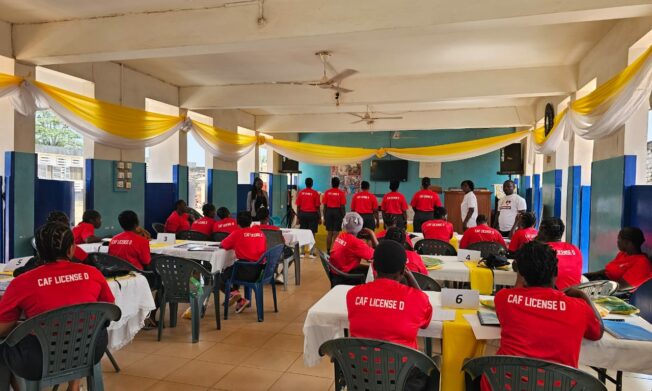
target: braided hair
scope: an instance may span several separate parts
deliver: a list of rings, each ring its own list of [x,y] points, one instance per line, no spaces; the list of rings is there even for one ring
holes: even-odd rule
[[[536,216],[531,212],[522,212],[520,216],[520,225],[524,228],[529,228],[534,226],[536,222]]]
[[[50,212],[47,217],[46,222],[59,222],[63,224],[68,226],[70,224],[69,219],[69,217],[62,211],[56,210],[51,212]]]
[[[560,218],[554,217],[549,217],[543,219],[540,225],[539,232],[540,239],[545,242],[551,242],[560,241],[563,235],[565,230],[565,226],[563,222]]]
[[[556,277],[558,272],[558,261],[555,250],[545,243],[537,241],[532,241],[523,245],[515,254],[512,266],[525,280],[528,286],[535,287],[545,287],[552,286],[553,277]]]
[[[74,238],[72,232],[69,227],[59,222],[49,222],[42,226],[36,231],[35,238],[38,256],[41,263],[48,263],[63,259],[70,260],[68,253],[70,249],[74,244]]]
[[[387,229],[387,230],[385,235],[383,239],[387,240],[391,240],[397,242],[403,246],[407,250],[413,251],[411,246],[406,242],[406,235],[407,237],[406,231],[401,228],[397,227],[391,227]]]

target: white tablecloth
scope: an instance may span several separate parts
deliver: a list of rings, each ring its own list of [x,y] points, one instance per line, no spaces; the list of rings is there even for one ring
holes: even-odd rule
[[[442,268],[435,270],[429,270],[428,275],[435,280],[440,281],[463,282],[470,282],[470,275],[468,267],[463,263],[465,262],[458,261],[456,256],[438,256],[436,257],[444,262]],[[511,270],[507,271],[501,270],[494,271],[495,285],[502,285],[511,286],[515,285],[516,279],[516,273]],[[367,277],[367,282],[372,281],[373,279],[372,269],[370,267]]]
[[[108,246],[103,246],[102,247],[103,243],[87,243],[78,245],[76,245],[87,253],[98,252],[108,252]]]
[[[283,228],[282,231],[285,240],[288,245],[298,242],[300,246],[306,245],[311,247],[315,244],[315,240],[312,231],[305,229],[291,229]]]
[[[220,272],[235,262],[235,255],[234,251],[217,248],[216,250],[208,251],[190,251],[186,248],[181,248],[178,246],[183,246],[187,244],[206,245],[215,245],[215,242],[183,241],[183,243],[173,244],[163,247],[153,247],[149,250],[153,253],[169,255],[183,258],[200,260],[210,262],[213,273]]]
[[[317,365],[321,360],[318,350],[321,344],[331,339],[343,337],[343,329],[348,327],[348,314],[346,306],[346,294],[352,286],[338,285],[331,290],[309,309],[304,325],[304,363],[308,366]],[[613,370],[618,370],[635,373],[652,374],[652,342],[634,341],[618,339],[605,332],[603,338],[598,341],[583,340],[580,355],[580,364]],[[441,339],[442,334],[442,321],[432,321],[427,329],[419,330],[419,336]],[[652,325],[638,316],[621,316],[629,322],[633,323],[652,331]],[[440,292],[426,292],[434,309],[433,316],[436,316],[437,308],[441,305]],[[489,350],[495,351],[499,345],[499,340],[488,340]],[[500,333],[491,333],[496,336]],[[610,315],[609,318],[618,316]]]
[[[127,345],[144,325],[144,321],[151,311],[155,309],[155,305],[154,300],[146,279],[143,275],[139,274],[129,278],[114,280],[109,280],[108,284],[115,298],[115,304],[122,310],[122,316],[119,321],[111,323],[108,328],[109,344],[108,346],[110,350],[117,350]]]

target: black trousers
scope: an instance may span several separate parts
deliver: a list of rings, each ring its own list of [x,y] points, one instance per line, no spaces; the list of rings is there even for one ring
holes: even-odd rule
[[[344,215],[342,214],[342,210],[339,208],[325,208],[324,216],[325,224],[327,231],[334,232],[338,232],[342,230],[342,224]]]
[[[387,225],[386,221],[393,218],[397,223],[397,227],[404,229],[407,227],[407,223],[404,218],[402,214],[391,214],[383,212],[383,219],[385,223],[384,224],[385,229],[387,229]]]
[[[421,230],[422,224],[434,218],[434,212],[430,211],[430,212],[415,210],[415,212],[413,220],[413,231],[416,232],[421,232]]]
[[[318,229],[319,221],[317,212],[299,212],[298,215],[300,227],[302,229],[310,229],[313,233],[313,234],[317,233]]]
[[[233,277],[238,280],[250,282],[255,282],[259,277],[265,266],[264,264],[260,264],[253,262],[248,262],[251,264],[239,264],[237,270],[237,274]],[[225,292],[225,286],[224,282],[229,279],[233,276],[233,266],[230,266],[223,270],[222,277],[222,286],[220,287],[223,292]],[[239,289],[239,285],[232,285],[232,289],[236,290]]]
[[[360,214],[363,220],[363,228],[367,228],[372,230],[372,231],[376,229],[374,214],[369,213],[371,214]]]

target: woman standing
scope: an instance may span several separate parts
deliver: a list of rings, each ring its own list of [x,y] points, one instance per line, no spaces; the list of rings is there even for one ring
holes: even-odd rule
[[[255,212],[263,206],[269,209],[269,199],[267,191],[263,190],[263,181],[259,177],[255,177],[253,185],[247,196],[247,211],[250,212],[254,221],[258,221],[258,219]]]

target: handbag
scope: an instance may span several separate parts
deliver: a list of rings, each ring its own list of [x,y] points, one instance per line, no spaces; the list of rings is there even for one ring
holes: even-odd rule
[[[501,255],[491,254],[478,263],[490,269],[498,269],[508,267],[510,264],[506,257]]]

